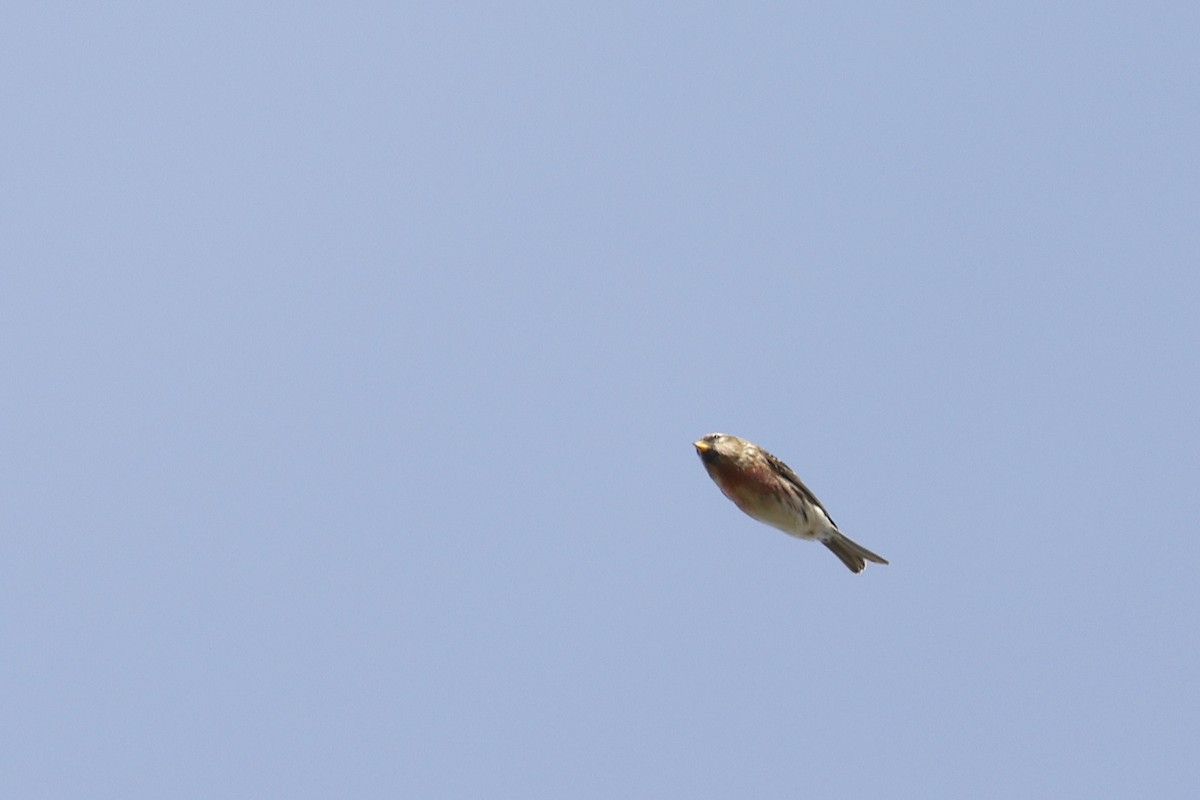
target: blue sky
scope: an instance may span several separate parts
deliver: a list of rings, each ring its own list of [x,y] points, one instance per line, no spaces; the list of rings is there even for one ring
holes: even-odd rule
[[[0,322],[4,552],[0,555],[5,795],[24,798],[409,797],[1195,797],[1198,700],[1196,483],[1200,274],[1200,12],[1186,3],[642,4],[83,4],[70,8],[15,2],[1,13]],[[807,481],[848,535],[892,561],[853,576],[827,551],[752,522],[718,494],[690,446],[712,430],[741,434],[777,453]]]

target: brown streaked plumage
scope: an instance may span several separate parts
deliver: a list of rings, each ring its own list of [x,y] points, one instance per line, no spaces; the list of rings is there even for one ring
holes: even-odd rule
[[[749,516],[798,538],[819,541],[827,547],[854,573],[862,572],[867,561],[886,565],[890,562],[846,537],[838,528],[822,504],[787,465],[755,444],[728,434],[714,433],[697,440],[694,445],[708,473],[724,494]]]

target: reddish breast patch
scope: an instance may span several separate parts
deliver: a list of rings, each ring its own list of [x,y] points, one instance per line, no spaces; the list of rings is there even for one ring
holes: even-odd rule
[[[744,511],[747,511],[747,506],[752,505],[754,500],[762,495],[766,488],[760,476],[751,470],[745,470],[723,464],[709,466],[709,473],[724,494]]]

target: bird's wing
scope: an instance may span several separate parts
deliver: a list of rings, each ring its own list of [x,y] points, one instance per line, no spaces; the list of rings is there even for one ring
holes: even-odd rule
[[[791,468],[778,458],[764,451],[766,458],[772,469],[786,481],[794,486],[802,497],[821,510],[832,525],[836,528],[836,524],[823,505],[801,480]]]

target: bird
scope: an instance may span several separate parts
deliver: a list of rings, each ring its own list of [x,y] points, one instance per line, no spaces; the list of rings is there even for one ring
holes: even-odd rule
[[[816,497],[784,462],[752,442],[725,433],[712,433],[699,438],[693,444],[707,472],[725,496],[749,516],[797,538],[819,541],[829,549],[854,573],[862,572],[867,561],[887,565],[888,561],[845,536]]]

